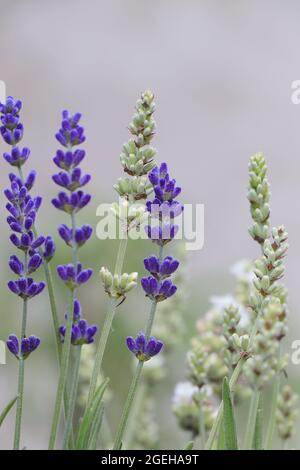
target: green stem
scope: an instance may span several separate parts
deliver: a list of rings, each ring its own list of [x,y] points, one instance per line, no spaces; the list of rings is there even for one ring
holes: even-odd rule
[[[107,343],[116,311],[119,301],[118,299],[111,299],[110,306],[109,310],[106,316],[99,340],[95,357],[95,361],[91,378],[88,397],[87,404],[87,408],[89,407],[94,396],[96,391],[97,384],[98,378],[101,372],[103,358]],[[127,245],[127,238],[121,238],[120,240],[118,252],[115,266],[115,270],[114,274],[120,275],[122,271],[125,256]]]
[[[24,359],[20,350],[19,364],[18,381],[18,396],[16,408],[15,433],[14,431],[14,450],[19,450],[20,446],[21,426],[23,405],[24,385]],[[22,322],[20,342],[20,349],[22,340],[26,335],[27,311],[27,298],[23,302],[23,307]],[[27,258],[27,255],[24,256]],[[25,263],[27,264],[27,260]]]
[[[55,447],[56,438],[57,434],[60,416],[62,400],[67,380],[67,375],[68,371],[71,342],[73,315],[74,293],[73,289],[70,293],[69,305],[68,312],[68,316],[66,324],[66,329],[64,341],[62,351],[62,355],[60,371],[58,384],[55,403],[54,412],[52,422],[50,438],[49,443],[49,450],[53,450]]]
[[[267,450],[271,450],[272,448],[274,434],[276,423],[276,417],[277,403],[280,386],[280,376],[279,374],[275,377],[275,381],[273,391],[271,406],[270,417],[267,432],[265,445],[265,449]]]
[[[142,381],[136,393],[135,398],[128,422],[126,432],[124,436],[124,441],[126,445],[126,449],[132,449],[133,442],[134,442],[136,426],[136,421],[139,415],[142,410],[142,406],[144,401],[147,389],[146,390],[147,385]]]
[[[206,436],[205,422],[205,418],[203,410],[203,400],[200,404],[199,415],[199,423],[200,441],[200,448],[203,449],[205,448]]]
[[[48,292],[50,306],[52,315],[53,325],[55,335],[57,355],[59,364],[61,363],[62,345],[60,336],[59,331],[59,323],[57,311],[55,298],[53,284],[51,269],[50,269],[49,265],[46,261],[43,265]]]
[[[142,370],[144,363],[143,361],[139,361],[137,365],[135,373],[131,384],[125,404],[120,424],[118,429],[114,446],[113,450],[120,450],[122,443],[123,436],[126,429],[128,419],[137,388],[141,375]]]
[[[19,359],[18,386],[18,395],[16,411],[15,429],[14,436],[14,450],[19,450],[20,448],[21,423],[22,417],[23,402],[24,382],[24,360],[21,356]]]
[[[251,398],[249,412],[248,420],[246,430],[244,441],[244,447],[242,447],[246,450],[251,450],[253,445],[253,441],[255,430],[256,420],[258,408],[260,397],[261,391],[257,388],[256,388],[253,393]]]
[[[261,393],[257,412],[255,427],[255,430],[253,442],[253,449],[256,450],[263,450],[263,438],[262,440],[263,434],[263,404],[262,395]]]
[[[66,419],[66,423],[63,440],[63,449],[66,449],[68,445],[70,437],[71,437],[72,429],[73,417],[76,404],[76,400],[79,378],[79,372],[81,353],[81,345],[75,347],[75,353],[74,370],[72,371],[73,377],[72,375],[72,380],[70,388],[70,398],[68,411]]]
[[[137,389],[141,375],[142,370],[144,361],[139,361],[128,394],[125,404],[120,424],[118,429],[114,446],[114,450],[118,450],[121,448],[124,432],[126,431],[127,423],[130,413],[132,405]],[[157,301],[153,299],[145,331],[145,335],[148,340],[150,337],[153,325],[157,305]],[[162,262],[163,252],[163,247],[162,244],[159,248],[159,258]]]
[[[73,213],[71,214],[72,232],[72,239],[73,239],[72,243],[72,247],[73,263],[76,270],[76,268],[78,260],[78,249],[77,244],[75,240],[76,225],[76,221],[75,214]]]
[[[16,408],[15,432],[14,435],[14,449],[19,450],[20,446],[21,426],[23,405],[24,383],[24,359],[22,355],[21,348],[22,339],[26,336],[26,331],[28,308],[28,300],[27,298],[23,300],[23,305],[22,320],[20,340],[19,362],[18,383],[18,396]],[[24,258],[24,272],[27,276],[28,255],[25,251]]]
[[[145,331],[146,338],[149,339],[152,330],[155,314],[156,313],[157,301],[155,300],[153,300],[151,304],[151,307]]]

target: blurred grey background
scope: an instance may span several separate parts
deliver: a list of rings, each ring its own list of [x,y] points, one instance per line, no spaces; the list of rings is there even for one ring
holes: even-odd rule
[[[261,150],[267,155],[272,195],[272,225],[285,224],[289,233],[290,246],[286,279],[290,294],[291,333],[287,343],[299,338],[299,300],[300,218],[298,211],[300,196],[300,107],[291,103],[291,82],[300,78],[299,46],[300,38],[299,21],[300,3],[295,0],[286,1],[180,0],[121,0],[99,1],[94,0],[10,1],[1,0],[0,57],[0,79],[6,81],[7,93],[23,100],[24,143],[33,151],[27,169],[34,167],[39,175],[35,190],[44,196],[44,204],[39,217],[40,231],[55,234],[57,224],[66,219],[51,206],[50,201],[57,191],[50,177],[55,169],[52,158],[57,147],[54,137],[62,108],[82,112],[87,138],[84,168],[94,176],[89,188],[93,196],[92,208],[81,215],[81,220],[96,225],[95,209],[99,203],[116,199],[112,186],[121,173],[119,158],[122,143],[128,139],[127,127],[137,96],[146,88],[151,88],[156,96],[157,134],[154,141],[159,161],[167,161],[183,190],[182,196],[185,203],[205,203],[205,247],[199,252],[193,252],[189,261],[190,282],[196,286],[191,297],[192,310],[187,320],[192,334],[195,319],[205,311],[211,294],[227,293],[233,284],[227,268],[238,259],[257,256],[258,250],[246,232],[250,221],[246,196],[248,159],[254,153]],[[35,354],[28,369],[23,443],[33,448],[46,447],[49,430],[44,423],[50,419],[56,385],[56,370],[48,305],[45,298],[33,300],[29,331],[48,338],[49,353]],[[1,192],[1,276],[1,313],[0,334],[1,340],[18,327],[20,302],[6,292],[8,252],[12,251],[7,242],[8,230],[5,221],[4,199]],[[96,275],[86,291],[81,291],[89,318],[101,323],[106,304]],[[16,362],[10,357],[7,366],[0,366],[0,402],[1,408],[16,389]],[[112,265],[115,253],[106,249],[108,245],[95,239],[93,249],[85,248],[86,261],[97,270],[103,264]],[[0,434],[0,447],[5,448],[11,445],[10,431],[13,421],[13,415]],[[118,319],[126,334],[138,328],[135,321],[128,319],[133,301],[127,308],[127,319]],[[133,249],[126,268],[139,269],[141,258]],[[7,186],[8,166],[1,161],[0,188]],[[169,434],[165,445],[179,445],[179,437]],[[58,240],[61,259],[70,256]],[[170,394],[175,380],[172,376],[166,386]],[[60,300],[63,313],[65,292],[61,291]],[[299,376],[299,369],[294,365],[290,373]],[[184,377],[184,369],[176,372],[179,379]],[[138,253],[146,253],[149,248],[143,245]],[[115,339],[115,347],[123,348]],[[138,317],[138,325],[144,321]]]

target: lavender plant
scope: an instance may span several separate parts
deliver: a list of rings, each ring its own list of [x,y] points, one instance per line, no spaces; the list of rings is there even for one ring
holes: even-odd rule
[[[273,228],[270,234],[269,221],[270,212],[269,203],[269,186],[266,175],[266,163],[262,153],[251,157],[249,168],[250,183],[248,195],[253,223],[249,231],[252,238],[261,245],[262,255],[254,264],[247,262],[240,263],[234,270],[238,277],[236,297],[228,296],[222,300],[214,298],[215,305],[198,324],[199,335],[194,338],[187,360],[188,364],[188,400],[175,398],[174,411],[182,427],[191,431],[194,437],[200,435],[202,448],[237,448],[237,439],[228,439],[228,407],[224,418],[224,378],[229,377],[230,392],[234,404],[247,401],[251,395],[248,421],[245,432],[243,448],[250,449],[272,448],[276,417],[280,377],[288,359],[280,353],[280,344],[287,332],[287,308],[286,303],[287,293],[280,281],[284,273],[283,259],[288,249],[286,232],[283,226]],[[262,442],[262,391],[275,376],[274,392],[268,426],[264,442]],[[231,414],[231,433],[234,428]],[[293,423],[294,414],[289,423]],[[225,447],[232,444],[236,447]],[[215,419],[210,419],[215,413]],[[207,431],[209,435],[206,442]]]
[[[136,104],[136,111],[130,124],[129,129],[133,137],[123,147],[120,159],[124,172],[130,176],[120,177],[114,187],[121,199],[120,204],[113,204],[112,209],[116,217],[121,223],[121,229],[119,247],[114,272],[112,274],[106,266],[101,268],[100,275],[105,291],[110,296],[110,309],[106,316],[97,348],[93,371],[90,382],[90,386],[87,404],[88,409],[96,391],[97,380],[101,372],[103,357],[117,308],[125,299],[128,292],[137,285],[137,273],[122,273],[127,245],[128,233],[132,227],[139,224],[144,213],[144,205],[140,204],[137,209],[135,201],[144,201],[147,197],[149,186],[147,176],[148,172],[155,166],[155,149],[150,145],[155,131],[155,123],[153,115],[155,109],[154,96],[150,90],[146,90]]]
[[[163,349],[158,356],[145,363],[141,380],[134,402],[133,407],[124,438],[124,444],[125,448],[144,449],[156,448],[160,439],[160,428],[158,424],[159,410],[158,412],[155,396],[157,386],[167,378],[169,374],[170,363],[172,359],[173,354],[183,341],[184,335],[186,331],[184,318],[187,313],[186,302],[189,294],[188,281],[188,274],[186,269],[184,269],[185,253],[184,243],[177,243],[176,250],[176,258],[180,261],[181,269],[174,272],[174,281],[176,285],[180,290],[180,296],[173,296],[166,302],[160,302],[157,307],[155,319],[153,326],[153,335],[160,338],[164,345]],[[136,366],[135,359],[132,366]]]
[[[123,147],[120,159],[125,175],[113,186],[121,199],[112,206],[112,212],[120,223],[119,246],[114,272],[103,266],[100,271],[100,278],[110,303],[98,343],[94,343],[98,327],[90,324],[83,318],[78,292],[80,286],[87,283],[93,274],[90,268],[84,269],[79,259],[79,249],[89,241],[93,231],[91,225],[78,226],[77,214],[90,203],[91,196],[82,190],[92,177],[82,172],[81,165],[86,153],[80,147],[85,141],[84,129],[80,124],[81,115],[63,111],[61,127],[55,137],[61,145],[53,160],[59,171],[51,178],[62,189],[52,201],[55,208],[66,214],[70,220],[58,227],[58,234],[70,251],[70,263],[57,266],[58,279],[67,287],[68,305],[61,324],[58,319],[54,292],[49,264],[55,253],[53,237],[37,235],[36,221],[42,198],[30,194],[36,178],[35,170],[24,177],[22,169],[30,154],[29,148],[20,148],[24,128],[20,120],[21,102],[9,97],[5,104],[0,104],[1,132],[4,142],[12,148],[3,155],[6,162],[17,169],[17,174],[9,173],[10,187],[3,191],[7,199],[8,223],[12,232],[10,239],[16,251],[9,257],[9,267],[17,277],[8,282],[8,289],[22,300],[23,311],[20,335],[10,334],[7,343],[8,350],[19,361],[18,396],[11,401],[0,416],[0,424],[16,401],[17,406],[14,440],[14,449],[20,449],[24,385],[24,361],[41,345],[38,336],[27,334],[28,301],[41,293],[47,285],[58,353],[59,375],[49,445],[49,450],[55,447],[63,407],[65,419],[62,444],[63,449],[96,449],[99,445],[119,450],[125,447],[148,448],[157,446],[158,437],[153,386],[167,375],[166,354],[172,350],[183,330],[181,300],[176,296],[177,286],[183,284],[179,260],[167,251],[179,228],[175,220],[183,212],[183,206],[177,199],[182,190],[171,177],[166,162],[158,166],[154,159],[156,153],[151,144],[155,129],[153,115],[155,108],[153,92],[146,90],[137,102],[136,112],[129,126],[132,137]],[[249,233],[260,248],[260,255],[255,262],[245,261],[236,265],[232,272],[238,277],[235,295],[212,299],[212,308],[197,322],[197,335],[192,339],[187,358],[187,380],[176,385],[172,406],[180,427],[190,432],[196,447],[203,449],[268,449],[272,448],[276,430],[284,446],[293,433],[297,416],[297,397],[290,386],[280,384],[288,359],[282,352],[281,344],[288,331],[287,289],[280,283],[285,271],[284,260],[288,250],[287,233],[283,225],[270,229],[270,192],[265,158],[261,153],[250,158],[248,196],[252,221]],[[123,273],[128,236],[131,230],[142,228],[147,218],[146,234],[158,251],[143,260],[147,274],[139,281],[150,306],[144,330],[126,338],[126,343],[135,363],[132,381],[113,443],[105,408],[109,379],[103,379],[102,362],[117,308],[123,303],[129,292],[137,286],[138,272]],[[242,445],[235,421],[235,412],[240,402],[249,407],[249,412]],[[267,386],[272,386],[273,394],[268,422],[265,428],[262,397]],[[43,265],[46,282],[34,280]],[[75,415],[76,403],[83,414],[77,422]]]
[[[64,189],[52,201],[55,208],[64,212],[70,217],[70,226],[64,224],[59,226],[58,233],[67,246],[72,249],[72,263],[57,266],[57,272],[60,279],[66,286],[69,292],[69,300],[68,309],[65,315],[66,324],[59,327],[59,332],[63,346],[60,372],[56,397],[49,445],[49,449],[53,449],[55,445],[63,397],[66,388],[70,357],[71,346],[75,346],[76,350],[71,383],[69,393],[69,403],[66,412],[66,422],[63,440],[63,448],[67,448],[72,432],[72,425],[77,393],[81,350],[81,345],[93,343],[97,329],[96,325],[89,326],[87,321],[82,316],[82,309],[79,301],[76,297],[78,288],[89,280],[92,275],[92,268],[83,269],[78,257],[78,250],[91,238],[93,228],[89,225],[77,226],[76,214],[90,202],[91,196],[81,189],[91,180],[90,174],[83,174],[80,165],[85,156],[85,151],[76,147],[85,141],[84,129],[79,123],[81,116],[78,112],[72,116],[68,111],[63,111],[61,127],[56,135],[56,139],[65,148],[57,151],[53,160],[59,169],[59,173],[53,175],[53,181]]]
[[[147,236],[159,247],[159,253],[158,257],[154,255],[144,259],[144,266],[150,275],[141,279],[141,285],[146,295],[151,301],[151,305],[149,314],[146,325],[145,332],[139,333],[135,340],[131,337],[127,337],[127,348],[137,357],[138,361],[136,369],[124,408],[114,445],[114,449],[118,450],[122,447],[123,439],[131,409],[140,380],[144,362],[150,360],[152,356],[158,355],[163,346],[163,342],[151,336],[157,305],[158,303],[163,301],[174,295],[177,289],[170,279],[171,275],[178,269],[179,262],[171,256],[164,257],[163,252],[165,245],[173,240],[178,230],[178,226],[174,224],[174,218],[182,213],[183,207],[175,198],[181,193],[181,188],[176,185],[176,180],[170,178],[166,162],[162,163],[159,167],[155,166],[149,174],[149,179],[153,187],[155,199],[147,201],[146,207],[149,213],[157,222],[146,227]]]
[[[34,226],[36,222],[37,214],[43,199],[39,196],[33,197],[30,193],[35,182],[36,174],[34,170],[30,171],[26,178],[23,177],[22,167],[29,158],[30,152],[28,147],[20,148],[20,143],[23,137],[24,126],[20,121],[21,101],[8,97],[5,104],[0,104],[1,122],[1,134],[5,142],[11,147],[11,151],[3,154],[7,163],[18,170],[18,174],[9,173],[10,187],[5,189],[4,193],[8,201],[6,208],[9,213],[7,221],[12,232],[10,240],[15,249],[18,250],[19,255],[14,254],[9,257],[9,267],[18,278],[8,281],[8,287],[11,292],[21,298],[23,303],[21,329],[19,338],[14,334],[10,335],[7,342],[8,349],[18,360],[19,365],[18,384],[18,392],[14,439],[14,449],[19,449],[20,445],[23,402],[25,366],[24,361],[40,346],[40,339],[33,335],[27,336],[27,328],[28,306],[29,300],[40,294],[45,289],[45,282],[35,282],[31,275],[38,271],[42,264],[46,264],[53,258],[55,247],[52,237],[37,236]]]

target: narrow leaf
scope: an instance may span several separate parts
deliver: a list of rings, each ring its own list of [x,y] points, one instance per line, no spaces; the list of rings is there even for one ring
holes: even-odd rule
[[[260,397],[259,404],[257,411],[255,426],[255,431],[253,441],[253,449],[256,450],[262,450],[263,448],[263,412],[262,401],[262,397]]]
[[[224,426],[221,426],[220,429],[218,437],[217,449],[220,450],[225,450],[225,437]]]
[[[225,447],[226,450],[238,450],[238,449],[235,420],[229,385],[227,377],[225,377],[223,381],[223,389],[222,393],[223,397],[223,404],[224,408],[223,417],[224,435]]]
[[[99,407],[99,408],[96,413],[95,418],[92,423],[87,446],[88,450],[94,450],[96,449],[103,418],[104,414],[104,403],[105,402],[101,401]]]
[[[101,403],[102,398],[109,381],[109,379],[107,379],[98,387],[89,407],[86,411],[81,421],[78,432],[77,436],[76,445],[76,449],[78,450],[87,448],[88,442],[90,435],[91,430],[94,419],[98,416],[97,412]]]
[[[2,412],[0,416],[0,428],[3,423],[3,422],[10,411],[14,405],[18,398],[18,396],[16,396],[8,403]]]

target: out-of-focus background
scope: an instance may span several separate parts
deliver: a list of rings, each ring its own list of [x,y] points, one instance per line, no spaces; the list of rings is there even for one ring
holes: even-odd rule
[[[298,1],[255,0],[239,2],[231,0],[188,1],[170,0],[148,2],[137,0],[65,0],[13,2],[1,0],[0,57],[0,79],[6,83],[7,93],[23,100],[22,120],[25,126],[24,144],[31,148],[31,157],[25,168],[39,171],[35,191],[43,196],[44,202],[38,221],[39,230],[56,236],[58,224],[65,221],[65,215],[56,211],[49,202],[58,191],[50,178],[55,169],[52,158],[58,146],[54,138],[63,108],[82,112],[87,138],[86,145],[87,155],[83,168],[94,176],[89,188],[94,198],[90,208],[80,213],[80,221],[97,225],[96,208],[101,202],[115,201],[116,197],[112,185],[121,174],[119,156],[122,144],[129,138],[127,129],[137,97],[146,88],[151,88],[156,96],[157,133],[154,140],[159,161],[167,161],[182,188],[182,200],[186,203],[205,203],[205,244],[201,251],[188,253],[189,300],[185,315],[186,330],[183,341],[170,361],[170,372],[157,392],[160,420],[161,448],[180,448],[187,438],[177,430],[171,411],[171,397],[175,382],[184,378],[185,355],[196,321],[206,310],[211,295],[229,293],[234,283],[227,269],[240,258],[256,258],[259,249],[246,233],[250,220],[246,196],[248,159],[259,150],[267,155],[272,193],[272,225],[284,223],[289,233],[290,250],[287,260],[286,282],[290,293],[290,334],[285,343],[289,351],[292,341],[300,337],[299,307],[300,218],[298,208],[300,197],[300,107],[291,103],[291,83],[300,78],[299,50],[300,36],[299,25],[300,5]],[[23,444],[31,448],[46,448],[57,378],[57,372],[49,307],[46,293],[30,303],[29,332],[39,335],[43,341],[41,349],[27,362]],[[124,344],[124,336],[135,333],[144,325],[148,303],[138,289],[121,308],[114,325],[105,365],[106,372],[111,374],[115,400],[111,416],[114,429],[130,381],[132,365]],[[116,243],[95,239],[81,251],[84,265],[93,267],[96,273],[92,281],[79,293],[88,319],[101,325],[108,304],[96,274],[101,265],[114,266]],[[7,266],[8,255],[14,251],[7,241],[9,233],[5,221],[5,201],[1,192],[0,296],[1,300],[0,340],[19,328],[21,302],[7,291],[6,284],[11,275]],[[7,365],[0,365],[0,409],[16,391],[16,360],[7,356]],[[153,250],[147,241],[130,242],[125,269],[142,271],[142,257]],[[11,447],[13,412],[0,433],[0,448]],[[65,291],[55,277],[58,304],[62,317],[65,310]],[[57,238],[58,255],[52,265],[69,259],[70,253]],[[289,366],[289,375],[300,392],[299,366]],[[8,165],[1,161],[0,185],[3,190],[7,185]]]

